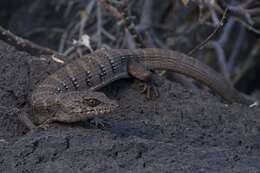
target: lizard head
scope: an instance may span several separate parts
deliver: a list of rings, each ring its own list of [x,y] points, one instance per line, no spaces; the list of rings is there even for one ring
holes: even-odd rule
[[[78,92],[77,91],[73,92],[65,93],[59,97],[58,103],[59,107],[59,111],[57,113],[60,115],[56,115],[56,118],[66,120],[70,122],[75,121],[79,121],[81,120],[95,117],[95,116],[110,112],[117,108],[118,106],[117,102],[108,98],[104,93],[98,92],[86,91],[82,91]]]

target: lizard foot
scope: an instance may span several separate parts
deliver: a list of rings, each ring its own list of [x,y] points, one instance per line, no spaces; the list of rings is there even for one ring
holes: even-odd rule
[[[96,125],[94,126],[102,128],[107,127],[111,127],[111,124],[102,119],[101,119],[97,117],[96,117],[92,119],[91,118],[90,123]]]
[[[159,97],[159,92],[158,87],[153,84],[142,82],[139,84],[141,91],[140,91],[141,93],[146,95],[146,98],[151,99]]]
[[[53,119],[48,119],[45,121],[37,127],[38,129],[47,130],[50,126],[50,125],[53,121]]]
[[[149,81],[141,82],[139,84],[141,91],[141,93],[146,95],[146,98],[151,99],[152,99],[156,98],[160,96],[158,87],[162,86],[164,82],[163,79],[161,79],[159,75],[155,73],[153,73],[150,80]]]

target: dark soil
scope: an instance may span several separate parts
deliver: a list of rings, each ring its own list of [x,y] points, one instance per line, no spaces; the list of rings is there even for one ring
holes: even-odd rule
[[[121,107],[115,113],[99,118],[107,123],[104,127],[97,127],[89,122],[84,122],[76,124],[53,124],[47,131],[41,130],[29,131],[18,119],[19,113],[26,111],[30,114],[29,98],[34,85],[60,66],[51,61],[49,57],[33,57],[26,53],[17,51],[5,43],[0,41],[0,133],[0,173],[56,172],[76,173],[83,172],[160,172],[248,172],[253,173],[260,172],[260,111],[259,107],[250,108],[246,106],[236,105],[228,105],[222,102],[220,98],[205,91],[191,91],[178,84],[167,81],[160,89],[161,97],[155,100],[147,100],[139,93],[131,80],[121,80],[107,87],[104,91],[112,98],[117,99]]]

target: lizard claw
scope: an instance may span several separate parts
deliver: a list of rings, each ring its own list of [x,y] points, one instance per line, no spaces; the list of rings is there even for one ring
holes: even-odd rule
[[[141,89],[140,93],[141,91],[141,93],[146,95],[146,98],[151,99],[159,97],[159,93],[158,89],[155,85],[148,83],[141,83],[140,85]]]

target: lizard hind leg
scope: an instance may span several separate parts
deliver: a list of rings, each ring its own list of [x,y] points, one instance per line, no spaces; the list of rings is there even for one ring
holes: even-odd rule
[[[159,94],[158,87],[162,85],[163,84],[163,80],[161,78],[157,73],[153,72],[141,64],[136,61],[130,61],[128,65],[128,73],[135,78],[139,80],[139,85],[141,88],[141,93],[145,94],[148,99],[151,99],[155,97],[159,97]]]

